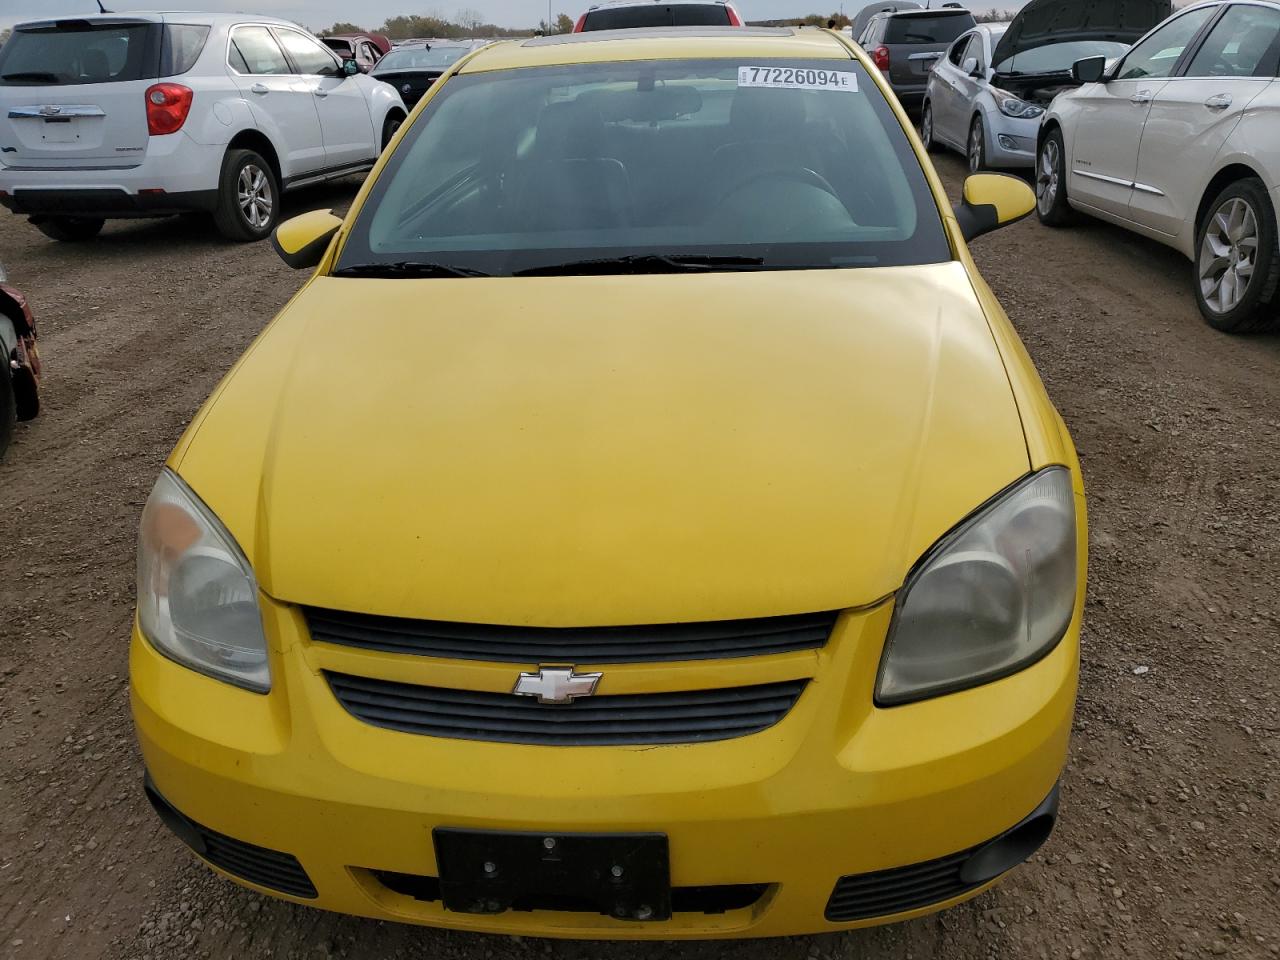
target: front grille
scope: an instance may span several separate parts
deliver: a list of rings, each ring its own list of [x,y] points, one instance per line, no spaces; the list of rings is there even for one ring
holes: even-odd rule
[[[842,877],[837,883],[826,906],[825,915],[828,921],[851,921],[906,912],[955,897],[982,884],[968,883],[961,879],[961,870],[973,851],[968,850],[935,860],[875,872]]]
[[[713,915],[750,907],[759,901],[769,888],[769,884],[734,884],[671,888],[672,913],[699,913]],[[422,902],[438,902],[441,898],[440,883],[437,877],[385,871],[370,871],[377,881],[392,891]],[[511,909],[520,911],[547,910],[570,912],[601,912],[596,904],[585,904],[580,900],[559,896],[553,892],[545,892],[536,896],[520,898],[513,902]]]
[[[793,706],[808,681],[804,679],[725,689],[589,697],[564,705],[545,705],[530,697],[425,686],[325,672],[332,691],[346,710],[367,723],[403,732],[449,738],[526,744],[573,746],[690,743],[721,740],[754,734],[779,722]]]
[[[257,885],[279,891],[298,898],[314,899],[317,895],[315,887],[299,861],[290,854],[255,845],[223,834],[196,822],[181,812],[159,793],[148,777],[144,785],[146,794],[156,812],[173,833],[205,860],[228,873]]]
[[[741,620],[635,626],[553,628],[487,625],[376,616],[314,608],[303,608],[313,640],[387,652],[442,658],[533,664],[546,663],[604,664],[611,663],[679,661],[760,656],[823,647],[836,622],[837,611]]]

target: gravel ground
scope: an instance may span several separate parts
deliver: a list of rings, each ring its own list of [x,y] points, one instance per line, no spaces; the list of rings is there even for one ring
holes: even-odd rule
[[[137,516],[164,456],[223,371],[301,282],[265,245],[229,247],[189,220],[111,225],[99,242],[78,246],[52,244],[16,217],[0,216],[0,258],[37,307],[47,371],[44,416],[23,427],[0,471],[0,926],[0,957],[123,960],[186,958],[617,958],[890,958],[1271,957],[1280,955],[1280,719],[1277,715],[1280,636],[1280,337],[1228,338],[1202,324],[1189,291],[1190,266],[1171,251],[1097,223],[1055,233],[1030,220],[975,243],[977,260],[1021,332],[1080,448],[1091,500],[1092,562],[1079,709],[1058,830],[1042,852],[998,888],[946,914],[851,934],[727,944],[602,945],[463,935],[347,918],[269,900],[225,882],[196,864],[154,818],[140,793],[141,769],[128,718],[126,644],[133,602],[133,553]],[[347,184],[296,198],[294,210],[349,203],[354,186]],[[958,193],[962,165],[951,156],[938,161],[952,191]]]

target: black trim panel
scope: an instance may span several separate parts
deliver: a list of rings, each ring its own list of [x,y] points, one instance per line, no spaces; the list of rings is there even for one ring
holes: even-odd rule
[[[114,219],[158,217],[190,212],[213,212],[217,203],[217,190],[174,193],[132,194],[117,188],[64,189],[19,188],[8,194],[0,194],[0,204],[17,214],[35,217],[52,216],[96,217]]]

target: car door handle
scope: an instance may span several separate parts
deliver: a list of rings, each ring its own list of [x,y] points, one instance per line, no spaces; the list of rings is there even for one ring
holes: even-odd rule
[[[313,91],[315,96],[320,98],[324,98],[329,95],[329,91],[319,88]]]
[[[1210,97],[1204,101],[1204,105],[1211,110],[1221,110],[1230,107],[1232,103],[1232,98],[1230,94],[1226,93],[1222,93]]]
[[[1130,99],[1131,103],[1138,105],[1144,105],[1150,103],[1152,96],[1150,90],[1139,90]]]
[[[250,90],[253,93],[259,95],[264,95],[269,93],[269,89],[265,84],[258,82],[251,85]]]

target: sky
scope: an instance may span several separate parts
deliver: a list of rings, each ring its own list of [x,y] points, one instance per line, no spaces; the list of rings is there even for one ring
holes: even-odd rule
[[[299,22],[313,29],[320,29],[338,21],[351,21],[371,29],[389,17],[404,14],[438,14],[451,19],[459,8],[477,9],[487,21],[510,27],[533,26],[548,16],[548,0],[379,0],[193,0],[151,0],[105,0],[107,8],[119,11],[154,9],[198,9],[206,11],[235,11],[282,17]],[[95,0],[0,0],[0,30],[18,21],[97,12]],[[735,4],[746,19],[775,19],[802,16],[809,13],[829,13],[840,8],[840,0],[735,0]],[[575,18],[592,0],[550,0],[554,15],[563,12]],[[976,0],[971,7],[984,10],[993,7],[1018,8],[1021,0]],[[846,0],[844,11],[851,16],[869,0]]]

